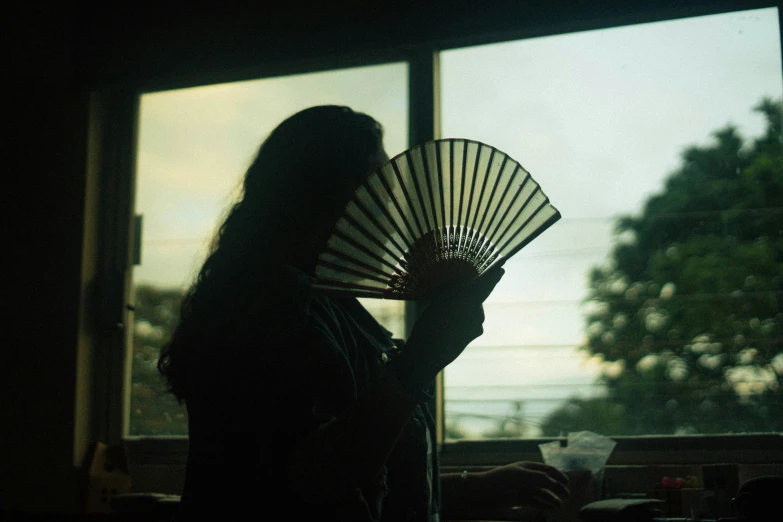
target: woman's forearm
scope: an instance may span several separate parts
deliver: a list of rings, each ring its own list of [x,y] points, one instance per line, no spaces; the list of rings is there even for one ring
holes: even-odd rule
[[[477,515],[477,500],[476,496],[480,488],[481,473],[477,472],[470,472],[464,475],[461,473],[445,473],[441,474],[441,494],[442,498],[441,515],[441,520],[456,520],[471,519]]]
[[[358,405],[355,416],[347,428],[349,435],[341,439],[347,445],[343,447],[343,453],[357,479],[361,482],[374,479],[384,466],[388,457],[417,406],[416,399],[408,393],[393,371],[385,367],[372,384],[364,398]]]
[[[354,408],[321,427],[309,437],[303,440],[293,449],[289,477],[309,500],[317,502],[332,500],[349,490],[370,488],[376,484],[390,454],[417,405],[416,400],[408,394],[392,372],[384,368]]]

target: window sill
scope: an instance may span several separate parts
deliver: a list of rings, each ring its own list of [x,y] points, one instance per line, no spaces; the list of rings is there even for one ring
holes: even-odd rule
[[[607,464],[611,466],[656,465],[696,465],[722,463],[753,464],[783,463],[783,434],[778,433],[756,434],[665,436],[613,437],[617,444]],[[445,443],[440,450],[442,466],[494,466],[516,461],[541,461],[541,455],[538,444],[562,439],[543,439],[499,439],[475,441],[457,441]]]
[[[720,463],[755,464],[783,463],[783,433],[765,433],[759,434],[623,437],[611,437],[618,443],[608,461],[608,466],[663,465],[696,465]],[[515,461],[541,461],[539,444],[564,439],[497,439],[447,442],[440,448],[440,459],[443,466],[493,466]],[[131,467],[139,466],[186,465],[189,439],[185,436],[166,436],[162,437],[126,437],[123,442]]]

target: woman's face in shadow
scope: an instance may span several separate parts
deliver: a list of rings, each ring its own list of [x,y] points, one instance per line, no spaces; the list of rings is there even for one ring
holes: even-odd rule
[[[311,233],[307,242],[313,252],[317,255],[323,251],[334,228],[337,222],[342,215],[343,210],[351,199],[358,188],[367,178],[371,173],[385,165],[390,159],[382,145],[377,152],[371,157],[368,163],[368,169],[360,183],[346,189],[344,193],[340,194],[336,193],[327,195],[325,193],[324,197],[332,197],[334,201],[335,214],[331,216],[315,216],[312,225]]]
[[[389,162],[390,159],[387,153],[383,147],[381,147],[376,154],[374,158],[373,164],[368,174],[375,170],[379,169]]]

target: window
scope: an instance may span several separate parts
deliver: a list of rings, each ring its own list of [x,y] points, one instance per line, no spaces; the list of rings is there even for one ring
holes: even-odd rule
[[[476,441],[484,455],[523,455],[514,448],[534,448],[534,439],[586,429],[612,435],[670,435],[779,432],[783,369],[781,279],[771,273],[780,269],[780,199],[760,200],[760,184],[781,182],[771,165],[780,157],[780,125],[754,109],[767,97],[778,104],[783,97],[778,10],[770,8],[439,51],[439,136],[477,139],[505,151],[529,170],[564,217],[507,264],[506,276],[486,304],[485,334],[443,373],[443,421],[446,446],[458,451]],[[294,111],[317,103],[342,103],[373,115],[386,127],[386,149],[391,155],[407,148],[408,110],[429,85],[420,85],[404,63],[391,64],[141,95],[136,214],[144,216],[141,264],[134,269],[135,315],[129,436],[185,434],[185,415],[162,390],[154,365],[167,328],[173,327],[178,300],[200,265],[219,218],[235,194],[240,177],[265,134]],[[665,201],[700,192],[681,190],[676,173],[699,166],[698,159],[725,170],[728,164],[736,176],[722,185],[736,198],[715,202],[694,201],[695,212],[650,206],[653,196],[666,193]],[[366,300],[367,306],[399,336],[404,329],[402,303]],[[712,270],[728,259],[732,264],[730,277]],[[635,269],[616,261],[615,251],[635,261]],[[637,463],[649,454],[636,453],[622,463]],[[714,136],[732,123],[737,131]],[[646,250],[633,248],[643,235]],[[720,288],[720,279],[732,282],[733,288]],[[756,200],[741,200],[749,192]]]
[[[588,429],[608,435],[646,435],[781,431],[783,369],[780,222],[780,180],[759,172],[773,157],[780,161],[780,116],[752,110],[765,99],[780,101],[783,93],[777,9],[763,9],[450,50],[441,53],[442,136],[472,138],[495,146],[520,162],[540,184],[564,218],[508,262],[505,276],[486,303],[485,334],[444,372],[446,440],[554,436]],[[623,216],[634,216],[636,223],[615,234]],[[758,142],[771,132],[773,145]]]
[[[145,94],[141,96],[137,175],[136,214],[142,216],[143,228],[140,263],[134,270],[134,328],[132,336],[132,360],[129,435],[187,435],[186,412],[164,388],[156,367],[159,351],[177,322],[181,297],[199,270],[222,214],[235,199],[243,175],[263,139],[281,121],[297,111],[313,105],[328,104],[346,105],[371,115],[385,126],[384,144],[390,155],[403,150],[407,147],[407,68],[405,64],[392,64]],[[396,301],[364,300],[366,307],[397,336],[403,335],[404,303]]]

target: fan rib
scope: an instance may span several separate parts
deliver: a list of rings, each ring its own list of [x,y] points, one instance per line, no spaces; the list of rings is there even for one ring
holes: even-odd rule
[[[413,161],[411,157],[411,152],[409,149],[403,156],[407,162],[408,170],[411,174],[410,177],[417,195],[421,213],[423,214],[426,229],[421,229],[421,224],[417,218],[417,222],[421,231],[419,238],[423,238],[433,229],[429,219],[428,213],[426,208],[425,201],[419,181],[413,173],[416,172]],[[431,248],[424,248],[419,250],[425,256],[424,264],[428,265],[433,264],[438,260],[433,255]],[[421,155],[426,146],[422,146],[417,149]],[[413,261],[413,256],[408,260]],[[414,242],[414,247],[416,246],[416,242]]]
[[[420,148],[421,157],[428,198],[429,196],[430,209],[432,213],[432,228],[428,229],[434,233],[432,239],[436,246],[435,253],[439,252],[442,246],[440,239],[440,228],[438,222],[437,207],[436,209],[434,191],[432,184],[431,174],[429,166],[429,159],[427,151],[427,143]],[[433,260],[433,261],[437,261],[437,254]],[[427,224],[430,228],[429,220]]]
[[[392,161],[392,166],[395,174],[408,206],[411,210],[411,214],[415,222],[419,232],[418,236],[411,230],[413,238],[422,236],[424,233],[418,218],[415,207],[406,187],[396,161]],[[399,211],[401,216],[404,216],[404,212],[392,194],[392,199]]]
[[[314,287],[326,289],[332,289],[336,288],[351,292],[353,289],[362,290],[375,297],[385,295],[387,291],[385,286],[379,287],[368,285],[362,285],[357,283],[353,283],[335,279],[322,279],[313,285]],[[386,285],[386,282],[381,284]]]
[[[449,177],[450,181],[449,185],[450,187],[449,202],[450,200],[449,209],[449,224],[453,227],[455,223],[454,216],[454,147],[454,143],[453,139],[448,141],[449,149]]]
[[[495,222],[501,210],[505,206],[506,199],[509,194],[514,181],[520,168],[519,164],[512,161],[516,165],[510,175],[504,189],[487,226],[487,231],[493,230],[493,233],[489,233],[488,237],[490,241],[493,241],[494,235],[504,218],[508,213],[513,203],[513,198],[507,206],[505,211],[499,221]]]
[[[324,267],[331,268],[339,272],[344,273],[352,274],[362,278],[376,281],[383,284],[388,284],[388,279],[382,279],[376,275],[368,274],[354,268],[342,265],[324,259],[320,260],[320,265]],[[356,260],[340,252],[338,257],[347,259],[359,266],[364,266],[369,267],[374,270],[373,268],[358,260]],[[334,254],[335,250],[329,250],[330,253]]]
[[[504,256],[506,259],[510,258],[545,231],[549,227],[561,218],[559,211],[550,205],[549,206],[554,210],[554,214],[538,227],[533,233],[528,236],[518,245],[511,250]],[[545,207],[548,203],[548,198],[547,201],[541,208]]]
[[[429,219],[424,203],[424,199],[420,185],[416,175],[410,175],[418,200],[418,201],[423,218],[425,226],[421,231],[423,235],[431,230]],[[410,150],[404,156],[408,165],[409,172],[411,173],[415,172],[414,166]]]
[[[477,203],[473,218],[473,222],[471,226],[475,231],[479,231],[479,227],[475,224],[481,213],[481,206],[488,181],[493,159],[496,151],[494,148],[490,148],[490,155],[488,160],[486,169],[484,173]]]
[[[508,214],[512,209],[516,201],[520,194],[524,189],[531,177],[527,174],[522,182],[521,182],[513,196],[509,205],[496,225],[493,231],[490,236],[490,240],[497,243],[500,239],[499,237],[497,241],[495,241],[494,238],[500,227],[505,221]],[[512,183],[514,182],[510,182],[509,187]]]
[[[343,232],[339,230],[335,230],[333,235],[339,238],[353,246],[364,253],[396,271],[396,267],[371,250]],[[372,269],[384,273],[376,268]]]
[[[446,216],[446,204],[444,192],[445,185],[443,181],[443,175],[442,160],[440,146],[436,143],[435,149],[437,172],[438,180],[440,187],[439,191],[441,206],[441,217],[445,234],[446,241],[445,244],[448,250],[448,230],[445,228],[449,225]]]
[[[331,248],[324,251],[319,258],[317,270],[318,278],[329,278],[328,270],[332,270],[337,272],[342,275],[346,275],[350,274],[349,280],[354,280],[355,276],[362,279],[374,280],[383,284],[388,284],[388,282],[394,275],[383,272],[374,266],[343,252]]]
[[[440,204],[440,216],[442,225],[439,232],[442,245],[442,252],[450,252],[449,223],[447,216],[447,206],[450,202],[446,198],[446,183],[444,173],[443,157],[440,143],[436,143],[434,147],[436,172],[436,177],[439,188],[438,192]]]
[[[482,217],[476,229],[481,234],[482,242],[477,254],[479,262],[477,264],[480,272],[483,265],[483,260],[494,255],[495,250],[492,242],[488,239],[484,225],[487,215],[491,209],[494,195],[496,191],[500,176],[505,163],[506,155],[494,148],[491,148],[491,152],[486,171],[479,201],[479,210],[478,214]],[[486,204],[482,209],[481,204],[493,169],[493,161],[496,152],[502,155],[503,159],[501,163],[501,168],[493,178],[492,188],[489,196],[486,200]]]
[[[462,165],[460,171],[461,184],[460,193],[460,203],[459,212],[457,217],[458,225],[455,232],[458,243],[457,247],[457,251],[461,253],[467,241],[467,220],[468,210],[467,212],[468,202],[469,183],[468,174],[469,170],[468,161],[468,142],[462,144]]]
[[[393,218],[381,201],[381,196],[377,194],[371,186],[368,186],[368,191],[371,195],[376,203],[380,207],[384,214],[395,229],[399,233],[407,248],[411,248],[412,242],[408,240],[408,236],[405,235],[398,225],[397,220]],[[379,176],[379,180],[389,196],[389,200],[393,203],[398,212],[399,217],[405,226],[411,238],[415,237],[412,227],[405,216],[397,200],[393,195],[392,190],[384,176]]]
[[[483,186],[478,199],[475,204],[475,209],[473,206],[476,189],[476,183],[484,149],[483,144],[476,142],[477,148],[477,153],[473,168],[473,174],[471,180],[471,189],[468,201],[468,207],[466,217],[466,226],[465,241],[462,249],[467,249],[465,255],[472,256],[474,252],[480,249],[480,245],[476,244],[481,240],[475,227],[475,223],[479,212]],[[486,175],[483,181],[486,184]]]
[[[506,207],[505,203],[512,185],[520,168],[519,164],[511,160],[515,166],[508,178],[500,198],[486,227],[488,240],[493,244],[496,244],[494,240],[494,235],[513,205],[513,197]],[[495,222],[499,213],[505,205],[506,209],[499,221]],[[506,162],[504,160],[503,170],[501,170],[501,175],[505,167]],[[510,159],[507,155],[505,159]],[[501,184],[499,180],[497,184]]]
[[[428,163],[427,146],[421,147],[422,162],[427,189],[433,216],[433,229],[438,231],[439,227],[434,196],[434,191],[432,186],[431,175]]]
[[[400,249],[400,254],[396,254],[390,250],[387,246],[370,232],[352,216],[346,214],[343,218],[352,225],[393,258],[398,258],[404,251]],[[397,246],[396,242],[390,238],[390,241]],[[373,219],[371,215],[366,217]],[[358,204],[357,207],[361,208]],[[388,267],[390,266],[387,262]]]
[[[443,207],[441,203],[443,198],[443,188],[440,179],[440,166],[438,162],[437,146],[428,146],[423,148],[426,153],[424,157],[427,173],[427,179],[429,183],[430,196],[432,203],[433,218],[435,229],[439,231],[446,224],[442,217]]]
[[[488,199],[488,203],[486,211],[482,213],[482,217],[478,227],[479,231],[485,233],[484,225],[487,216],[490,212],[492,203],[503,172],[509,156],[504,155],[501,163],[496,182],[493,184],[491,192]],[[502,197],[496,204],[490,220],[487,225],[487,229],[489,229],[502,201]]]
[[[394,298],[387,290],[375,289],[373,286],[371,290],[365,290],[364,287],[341,287],[334,285],[330,285],[314,284],[313,287],[320,290],[327,292],[331,295],[338,297],[376,298]]]
[[[449,227],[447,233],[449,240],[449,251],[452,252],[456,251],[458,244],[458,238],[456,237],[455,214],[454,196],[455,190],[455,183],[454,148],[455,144],[454,140],[448,140],[449,158]]]
[[[508,240],[504,242],[502,247],[499,247],[499,250],[503,250],[524,228],[538,213],[541,209],[549,203],[548,197],[544,196],[544,200],[539,205],[523,222],[523,223],[517,226],[515,231]],[[517,213],[514,218],[514,222],[526,207],[534,196],[539,193],[543,194],[539,186],[529,195],[524,204]]]
[[[523,204],[519,208],[514,216],[510,222],[515,223],[535,195],[540,189],[537,185],[526,198]],[[501,242],[505,248],[508,243],[509,242],[504,240],[505,236],[510,233],[511,227],[505,229],[497,241],[500,246]],[[516,226],[517,230],[521,229],[523,225]],[[529,176],[527,179],[530,180]]]
[[[403,254],[405,250],[394,238],[380,221],[373,215],[371,210],[367,208],[361,200],[357,199],[354,202],[364,215],[383,235],[398,251],[396,254],[387,248],[384,243],[368,230],[364,229],[364,225],[360,226],[358,222],[352,223],[357,228],[363,229],[369,235],[371,234],[375,242],[390,255],[396,258]],[[346,218],[349,216],[346,213]]]
[[[456,233],[459,234],[459,243],[458,248],[461,248],[462,244],[462,225],[463,203],[465,199],[466,169],[467,171],[467,143],[464,143],[462,147],[462,158],[461,181],[459,204],[459,211],[457,215],[457,226]]]
[[[470,194],[468,198],[468,205],[466,213],[466,222],[465,224],[466,228],[472,228],[469,224],[468,220],[472,217],[473,203],[473,199],[474,195],[479,163],[481,156],[482,149],[479,145],[477,152],[477,155],[473,167],[473,173],[471,177],[471,183]]]

